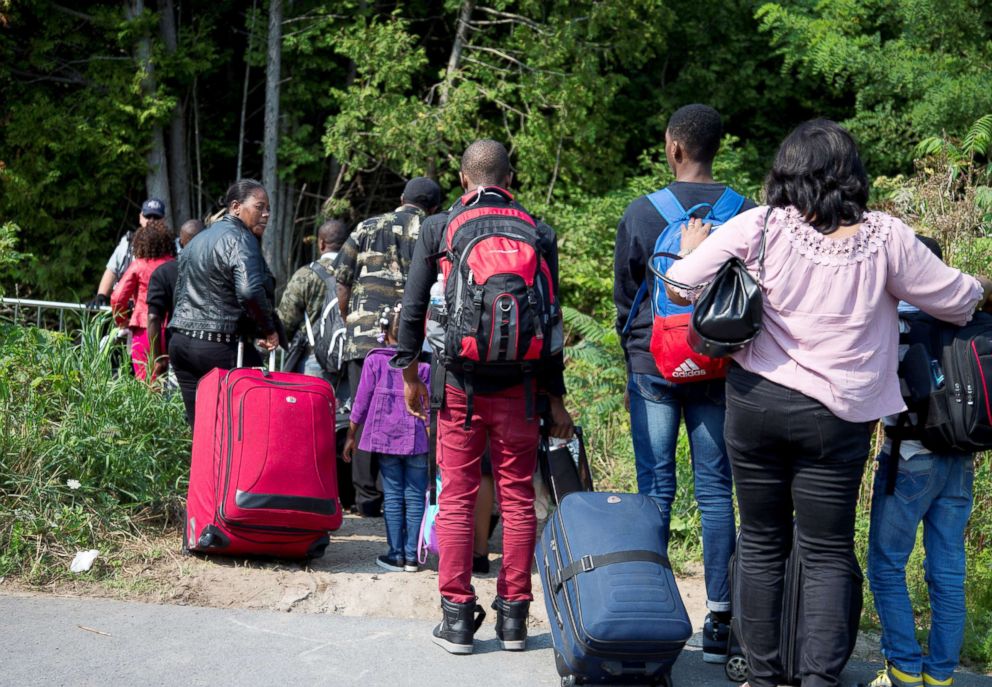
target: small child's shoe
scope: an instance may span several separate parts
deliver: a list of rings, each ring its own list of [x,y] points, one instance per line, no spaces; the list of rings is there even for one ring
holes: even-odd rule
[[[385,554],[377,556],[376,563],[379,567],[391,572],[403,572],[405,568],[404,565],[404,560],[401,558],[393,558]]]
[[[406,572],[418,572],[419,568],[418,560],[414,559],[406,559],[404,565],[403,570]]]

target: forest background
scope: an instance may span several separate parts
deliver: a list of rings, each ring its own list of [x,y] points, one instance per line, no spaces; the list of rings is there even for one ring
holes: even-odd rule
[[[466,144],[481,136],[503,140],[511,150],[519,198],[560,233],[563,296],[571,329],[568,375],[571,405],[585,426],[600,486],[633,489],[633,458],[622,400],[625,372],[613,326],[612,257],[616,224],[629,201],[670,181],[663,154],[664,124],[676,107],[692,102],[710,103],[723,114],[727,134],[717,164],[717,177],[756,198],[779,140],[797,123],[818,115],[841,121],[857,137],[873,184],[873,202],[943,241],[949,262],[969,271],[989,273],[992,229],[989,156],[992,136],[992,5],[981,0],[795,0],[773,3],[738,0],[488,0],[385,2],[292,0],[63,2],[0,0],[0,294],[88,301],[117,240],[135,226],[141,202],[151,194],[165,200],[172,225],[214,213],[227,186],[242,175],[259,178],[269,190],[274,212],[262,246],[280,284],[315,252],[311,235],[325,217],[351,222],[396,207],[405,179],[422,173],[437,177],[449,201],[457,197],[457,162]],[[71,551],[118,539],[174,515],[189,444],[177,399],[162,400],[130,380],[113,378],[88,329],[81,338],[53,336],[7,322],[0,327],[0,573],[40,585],[61,575]],[[977,465],[976,508],[969,533],[967,659],[982,664],[992,661],[992,528],[990,465],[984,456]],[[699,557],[699,522],[683,440],[673,550],[682,561]],[[917,564],[910,581],[921,624],[927,623],[924,578]],[[858,537],[864,549],[871,474],[866,479]]]

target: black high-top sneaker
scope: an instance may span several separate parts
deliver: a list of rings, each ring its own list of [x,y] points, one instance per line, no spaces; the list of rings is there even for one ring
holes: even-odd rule
[[[731,633],[729,622],[722,622],[716,613],[711,612],[706,617],[703,632],[703,661],[707,663],[727,663],[728,653]]]
[[[483,608],[474,602],[457,603],[441,598],[443,617],[442,622],[433,629],[433,641],[451,654],[471,654],[473,650],[473,644],[474,634],[484,621],[486,614]]]
[[[497,611],[496,628],[496,633],[502,649],[509,651],[522,651],[526,648],[527,630],[527,623],[530,602],[526,600],[511,602],[497,596],[492,605],[493,609]]]

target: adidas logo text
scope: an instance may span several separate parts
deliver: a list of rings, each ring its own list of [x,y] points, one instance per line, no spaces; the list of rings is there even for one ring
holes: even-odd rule
[[[672,374],[672,377],[679,378],[687,378],[707,375],[707,371],[701,368],[691,359],[687,359],[678,366]]]

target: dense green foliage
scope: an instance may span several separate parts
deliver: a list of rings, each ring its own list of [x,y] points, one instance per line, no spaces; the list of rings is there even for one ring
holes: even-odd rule
[[[77,550],[100,549],[103,563],[96,569],[106,571],[120,555],[122,541],[141,533],[138,521],[152,515],[158,523],[176,514],[189,466],[190,438],[178,393],[166,399],[129,375],[114,376],[110,359],[112,347],[100,347],[107,321],[86,323],[76,343],[69,336],[0,323],[0,504],[0,577],[12,575],[39,584],[68,573],[68,563]]]
[[[853,99],[853,106],[841,117],[864,147],[866,160],[876,173],[891,171],[911,162],[913,145],[925,137],[947,131],[960,131],[992,108],[992,93],[987,86],[992,76],[992,42],[988,39],[992,16],[991,4],[969,0],[832,0],[828,2],[783,2],[763,4],[758,13],[762,28],[785,61],[785,72],[823,84],[831,94]]]
[[[570,342],[567,372],[571,406],[586,429],[599,486],[635,489],[629,424],[622,405],[625,372],[613,321],[612,258],[615,227],[629,201],[672,180],[661,148],[666,120],[678,106],[701,100],[723,113],[727,135],[716,163],[716,177],[757,198],[771,156],[784,134],[802,119],[824,115],[845,123],[859,140],[873,183],[873,202],[941,240],[949,262],[969,271],[989,273],[992,238],[992,5],[972,0],[575,0],[495,0],[485,5],[469,0],[390,2],[297,0],[284,3],[276,212],[285,218],[287,251],[295,267],[312,256],[305,238],[327,215],[356,220],[395,207],[405,178],[425,173],[438,178],[448,199],[456,198],[458,157],[468,141],[486,135],[508,143],[520,198],[558,230]],[[269,2],[149,0],[137,15],[108,0],[69,3],[0,1],[0,292],[88,299],[118,237],[133,226],[150,182],[149,153],[167,129],[169,165],[184,157],[192,215],[209,216],[236,175],[262,177]],[[74,550],[93,547],[115,552],[143,513],[168,518],[187,468],[189,441],[178,397],[164,398],[129,377],[115,378],[94,324],[83,328],[79,339],[1,324],[0,343],[0,573],[40,583],[64,570]],[[967,658],[992,663],[992,555],[984,547],[992,533],[992,468],[985,457],[976,472],[976,507],[968,537],[969,558]],[[699,522],[684,435],[678,449],[678,495],[673,517],[673,544],[682,558],[698,555]],[[914,603],[925,624],[926,595],[917,551],[910,577]],[[869,495],[866,488],[859,518],[859,544],[865,546]],[[173,48],[162,21],[171,16],[177,29]]]
[[[437,176],[449,198],[457,195],[456,163],[466,143],[479,136],[495,136],[511,145],[521,197],[559,225],[564,243],[607,242],[625,201],[664,180],[656,162],[667,116],[692,100],[712,103],[724,114],[728,132],[736,137],[734,170],[758,182],[779,139],[798,121],[820,114],[847,122],[861,139],[874,174],[911,173],[911,153],[919,141],[962,128],[989,110],[989,8],[969,0],[792,1],[769,4],[750,0],[495,1],[418,0],[400,4],[299,0],[287,4],[282,19],[278,169],[280,184],[273,192],[290,269],[309,258],[312,248],[304,239],[329,214],[355,219],[395,206],[404,178],[425,172]],[[209,215],[236,174],[261,177],[269,3],[155,1],[122,3],[91,0],[69,6],[44,0],[0,3],[0,95],[5,105],[0,132],[0,220],[19,224],[25,248],[39,259],[3,281],[58,299],[89,296],[116,239],[133,225],[153,174],[148,156],[165,134],[170,169],[185,169],[185,178],[171,181],[189,193],[191,215]],[[577,307],[591,305],[583,288],[597,275],[581,274],[566,283]],[[166,19],[176,26],[170,39]]]

